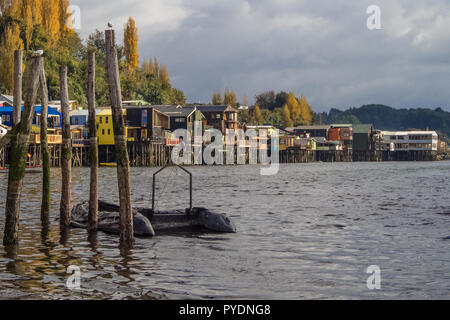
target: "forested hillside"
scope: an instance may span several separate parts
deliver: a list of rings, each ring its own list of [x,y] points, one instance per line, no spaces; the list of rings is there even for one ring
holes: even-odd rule
[[[320,114],[316,116],[316,124],[322,117],[322,122],[330,124],[333,123],[372,123],[377,129],[386,130],[405,130],[409,129],[432,130],[436,130],[450,138],[450,112],[445,111],[440,108],[434,109],[426,109],[422,108],[414,109],[395,109],[391,107],[383,105],[366,105],[359,108],[351,108],[345,111],[335,109],[331,109],[329,113]]]

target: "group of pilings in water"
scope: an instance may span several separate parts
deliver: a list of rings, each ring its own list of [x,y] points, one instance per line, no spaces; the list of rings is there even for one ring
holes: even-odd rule
[[[345,151],[323,151],[303,150],[299,148],[291,148],[280,151],[279,162],[283,164],[321,162],[367,162],[371,161],[375,162],[390,161],[433,161],[437,160],[437,156],[436,152],[426,151],[405,151],[401,152],[379,151],[358,152],[349,150]],[[160,143],[142,142],[128,142],[127,147],[129,158],[129,165],[132,167],[159,167],[172,163],[171,159],[171,155],[173,147],[167,146]],[[90,146],[72,146],[72,167],[90,167]],[[112,163],[116,161],[114,146],[99,146],[98,150],[98,154],[99,163]],[[28,164],[31,166],[37,166],[43,163],[41,148],[41,144],[33,144],[29,146],[29,152]],[[61,166],[62,150],[62,145],[48,145],[50,166],[59,168]],[[9,151],[6,146],[0,149],[0,168],[8,167],[9,162]],[[248,152],[244,160],[248,163],[249,157]],[[226,159],[226,152],[222,158]]]
[[[23,51],[17,50],[14,54],[14,88],[13,129],[0,139],[0,148],[5,159],[9,162],[8,183],[5,210],[5,222],[3,242],[5,246],[17,245],[19,241],[19,220],[21,193],[26,166],[30,149],[37,154],[35,146],[30,146],[30,136],[39,87],[42,109],[41,133],[40,156],[39,160],[34,155],[34,160],[42,163],[43,170],[42,179],[42,194],[41,217],[43,228],[48,228],[50,208],[50,176],[51,156],[58,157],[61,170],[61,196],[59,222],[62,237],[66,237],[71,223],[71,172],[73,157],[69,113],[69,97],[66,65],[60,65],[60,80],[62,127],[62,144],[56,148],[48,145],[47,136],[47,117],[48,93],[45,76],[44,57],[38,53],[33,53],[27,66],[27,74],[24,95],[24,106],[21,114],[22,89]],[[134,239],[132,210],[126,132],[124,123],[118,59],[114,30],[105,30],[106,48],[106,65],[115,140],[115,158],[117,165],[117,174],[120,205],[120,239],[121,247],[131,247]],[[89,122],[89,160],[91,171],[90,180],[88,230],[90,235],[98,230],[98,171],[99,161],[95,117],[95,53],[91,50],[88,55],[88,96]],[[6,154],[5,146],[8,146]]]

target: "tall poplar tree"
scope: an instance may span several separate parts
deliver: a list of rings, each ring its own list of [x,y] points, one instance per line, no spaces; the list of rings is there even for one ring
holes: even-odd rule
[[[126,60],[131,71],[137,70],[139,66],[138,45],[138,31],[135,24],[135,20],[130,16],[129,19],[125,26],[124,31],[124,47]],[[160,73],[156,73],[157,75]]]
[[[300,99],[299,105],[300,111],[300,123],[304,125],[308,125],[312,124],[313,120],[313,112],[304,95],[302,95]]]

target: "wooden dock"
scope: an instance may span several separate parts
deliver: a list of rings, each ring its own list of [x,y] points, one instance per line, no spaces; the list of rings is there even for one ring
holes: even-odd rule
[[[364,152],[352,152],[351,150],[341,151],[325,151],[305,150],[298,148],[290,148],[280,151],[279,161],[283,164],[322,162],[370,162],[393,161],[434,161],[438,158],[436,152],[426,151],[392,152],[386,151]],[[133,167],[162,167],[171,162],[171,154],[173,147],[165,145],[161,143],[145,142],[127,142],[130,165]],[[87,167],[90,165],[89,160],[89,144],[87,139],[82,142],[78,141],[73,141],[72,146],[72,167]],[[114,146],[99,146],[99,162],[108,164],[116,162],[115,155]],[[32,166],[40,165],[42,161],[40,144],[33,143],[29,147],[29,151],[28,164]],[[62,149],[61,144],[49,144],[50,154],[50,163],[51,167],[60,167]],[[0,167],[7,167],[9,160],[9,153],[7,148],[0,148]],[[245,157],[247,165],[249,161],[248,152]],[[225,152],[223,158],[225,163],[226,156]],[[236,155],[235,160],[237,164]]]

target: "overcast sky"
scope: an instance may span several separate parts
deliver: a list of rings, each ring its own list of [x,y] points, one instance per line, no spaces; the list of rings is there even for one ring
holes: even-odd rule
[[[84,38],[96,29],[104,30],[108,21],[113,23],[118,34],[123,35],[123,25],[131,15],[138,26],[140,61],[156,56],[161,63],[167,65],[173,86],[183,90],[190,102],[210,102],[214,90],[229,88],[236,92],[239,100],[247,93],[251,102],[256,94],[268,90],[283,90],[305,95],[315,111],[326,111],[333,107],[344,109],[371,103],[379,103],[397,107],[440,107],[450,111],[450,0],[284,0],[100,0],[70,0],[82,9],[80,35]],[[368,30],[366,8],[373,3],[381,8],[381,30]]]

